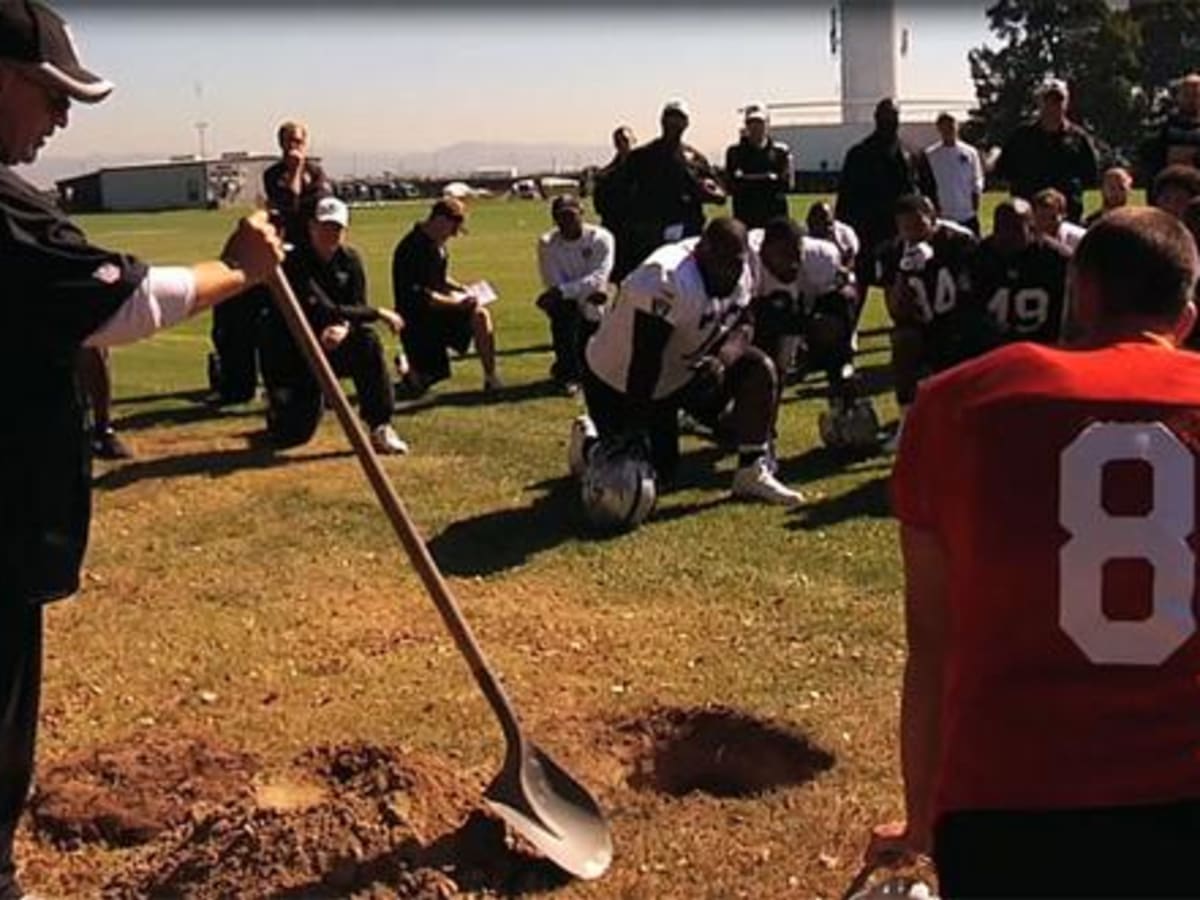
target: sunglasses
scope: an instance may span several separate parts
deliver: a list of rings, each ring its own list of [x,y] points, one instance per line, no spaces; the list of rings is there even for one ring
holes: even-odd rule
[[[36,85],[42,89],[52,111],[58,115],[63,115],[70,109],[71,103],[70,96],[53,85],[36,73],[27,71],[21,68],[16,68],[17,73],[27,81]]]

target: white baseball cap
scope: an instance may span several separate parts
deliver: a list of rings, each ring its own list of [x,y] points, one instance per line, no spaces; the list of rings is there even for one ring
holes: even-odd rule
[[[1036,97],[1041,97],[1051,93],[1056,93],[1064,98],[1069,97],[1069,92],[1067,84],[1064,80],[1051,77],[1045,79],[1038,87],[1036,93]]]
[[[758,120],[766,122],[769,121],[769,115],[765,105],[758,103],[751,103],[745,107],[744,114],[744,121],[748,122],[754,120]]]
[[[344,228],[349,225],[349,210],[347,205],[336,197],[328,196],[320,199],[316,206],[314,218],[319,222],[334,222]]]
[[[681,98],[672,98],[665,103],[662,110],[662,116],[671,113],[676,113],[681,115],[685,118],[690,119],[690,110],[686,101]]]

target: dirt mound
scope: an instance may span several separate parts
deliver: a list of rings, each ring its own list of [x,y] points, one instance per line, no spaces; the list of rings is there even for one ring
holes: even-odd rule
[[[693,709],[657,709],[644,716],[618,725],[618,731],[627,739],[630,762],[629,784],[636,789],[650,790],[677,797],[696,791],[719,797],[745,797],[808,782],[834,765],[835,755],[815,745],[792,727],[758,719],[726,707]]]
[[[152,740],[139,739],[83,753],[60,762],[39,775],[37,789],[29,807],[36,834],[65,850],[93,842],[124,848],[147,842],[171,827],[181,824],[198,804],[223,803],[248,794],[255,763],[250,756],[217,746],[209,740],[174,735]]]
[[[199,813],[155,843],[150,851],[106,887],[105,894],[120,897],[166,896],[242,898],[336,896],[361,893],[374,897],[437,898],[454,896],[460,891],[494,891],[512,894],[559,884],[563,879],[551,865],[514,850],[503,825],[473,806],[482,786],[465,781],[436,760],[408,755],[396,748],[354,744],[314,749],[298,758],[291,770],[279,776],[260,779],[252,796]]]

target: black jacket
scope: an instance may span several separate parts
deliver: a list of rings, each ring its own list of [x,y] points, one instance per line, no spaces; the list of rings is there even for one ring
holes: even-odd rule
[[[631,187],[631,215],[633,223],[648,232],[657,230],[660,244],[663,227],[682,223],[684,236],[699,235],[704,223],[702,204],[715,200],[701,185],[703,178],[715,179],[715,175],[706,157],[688,144],[669,145],[660,137],[631,151],[626,163]]]
[[[768,138],[765,146],[759,147],[745,139],[727,148],[725,160],[725,174],[732,198],[733,215],[750,228],[763,227],[771,218],[788,215],[787,193],[790,187],[792,162],[790,150],[786,145]],[[746,179],[746,175],[770,175],[772,180]]]
[[[1150,138],[1143,144],[1140,154],[1141,173],[1147,188],[1151,186],[1155,177],[1172,162],[1186,162],[1200,169],[1200,121],[1174,113],[1158,124]]]
[[[7,167],[0,166],[0,267],[5,272],[4,303],[9,344],[0,356],[0,379],[9,387],[0,424],[0,603],[42,603],[69,595],[77,589],[90,521],[90,455],[76,373],[76,360],[81,344],[119,309],[145,277],[147,268],[135,258],[95,248],[65,215]]]
[[[1052,186],[1066,197],[1068,218],[1077,224],[1082,218],[1084,190],[1095,186],[1098,180],[1098,163],[1091,137],[1079,126],[1068,120],[1061,131],[1049,132],[1034,121],[1017,128],[1004,144],[994,171],[996,176],[1008,182],[1012,195],[1029,200],[1039,191]]]
[[[839,180],[835,216],[853,227],[862,241],[863,252],[870,253],[881,242],[895,235],[895,207],[897,198],[920,190],[918,157],[897,138],[888,139],[874,132],[847,151]]]
[[[368,324],[379,320],[379,311],[367,303],[366,277],[360,255],[353,247],[341,246],[328,262],[324,262],[305,244],[294,251],[288,262],[288,274],[310,324],[318,334],[327,326],[343,322],[354,324]]]

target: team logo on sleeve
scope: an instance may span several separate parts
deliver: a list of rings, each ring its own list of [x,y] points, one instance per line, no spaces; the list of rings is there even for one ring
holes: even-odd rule
[[[121,268],[112,262],[107,262],[100,265],[92,274],[92,278],[106,285],[112,285],[118,282],[121,277]]]

